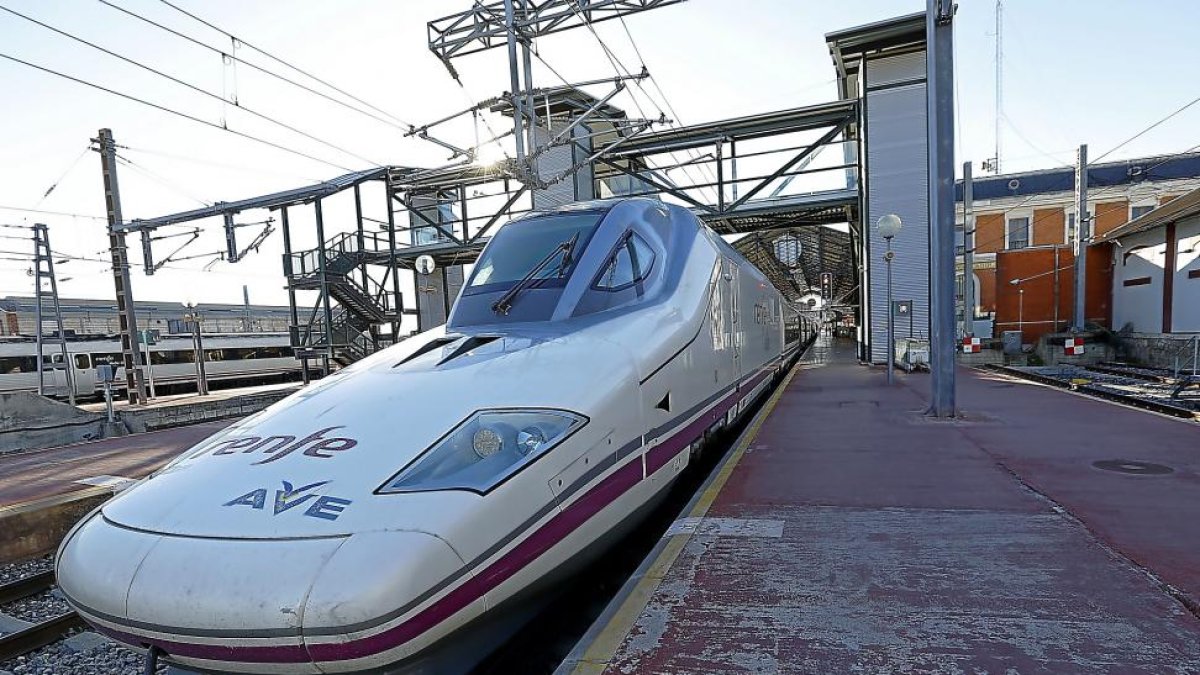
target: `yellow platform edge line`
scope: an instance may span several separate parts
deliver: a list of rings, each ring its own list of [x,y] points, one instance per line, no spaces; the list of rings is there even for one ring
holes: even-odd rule
[[[689,532],[673,535],[606,625],[589,646],[572,671],[573,675],[594,675],[603,671],[614,656],[671,567],[693,535]],[[794,365],[746,430],[731,456],[726,460],[713,481],[702,493],[687,516],[693,518],[703,517],[722,490],[748,448],[790,384],[798,369]]]

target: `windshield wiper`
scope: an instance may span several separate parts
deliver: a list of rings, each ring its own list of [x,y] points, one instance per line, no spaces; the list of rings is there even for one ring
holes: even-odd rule
[[[562,261],[559,266],[557,274],[560,278],[565,272],[570,263],[573,249],[579,237],[578,231],[570,239],[560,243],[546,256],[492,305],[492,309],[496,314],[507,315],[512,306],[513,302],[519,294],[529,286],[539,272],[557,256],[562,253]]]

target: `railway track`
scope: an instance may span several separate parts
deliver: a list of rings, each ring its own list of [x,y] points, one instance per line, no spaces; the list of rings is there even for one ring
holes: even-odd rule
[[[1134,373],[1127,369],[1109,366],[1098,366],[1077,367],[1071,372],[1042,372],[1048,369],[1020,368],[990,364],[979,369],[1002,373],[1019,378],[1069,390],[1118,403],[1180,418],[1200,421],[1200,410],[1195,409],[1187,400],[1173,399],[1170,395],[1170,387],[1159,378],[1149,373]],[[1129,384],[1131,382],[1144,383],[1141,387]]]
[[[33,624],[15,632],[0,636],[0,663],[7,661],[63,639],[73,630],[85,626],[83,620],[72,610]],[[0,586],[0,607],[48,591],[56,585],[53,570],[48,570],[43,572],[32,574]]]

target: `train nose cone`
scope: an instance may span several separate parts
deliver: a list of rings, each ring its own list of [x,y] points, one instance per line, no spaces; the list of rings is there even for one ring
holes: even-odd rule
[[[460,558],[442,539],[419,532],[378,532],[326,538],[270,540],[206,539],[155,534],[118,527],[97,515],[75,531],[61,551],[57,562],[59,586],[86,619],[106,634],[138,647],[156,645],[185,665],[243,672],[260,672],[267,663],[271,672],[320,672],[312,661],[339,661],[367,657],[370,662],[382,652],[402,655],[424,643],[410,636],[397,645],[382,644],[402,634],[378,635],[463,566]],[[372,634],[373,640],[353,639]]]
[[[398,661],[429,645],[451,630],[451,622],[442,621],[450,615],[474,602],[472,614],[482,612],[483,597],[466,598],[459,602],[447,597],[447,591],[458,582],[465,562],[444,539],[427,533],[406,530],[358,533],[350,537],[320,571],[309,592],[304,611],[304,637],[311,656],[315,662],[339,662],[345,666],[370,667]]]

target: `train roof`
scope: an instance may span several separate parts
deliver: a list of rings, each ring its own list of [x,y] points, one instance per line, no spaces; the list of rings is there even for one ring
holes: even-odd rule
[[[253,316],[289,316],[289,308],[285,306],[273,305],[205,303],[200,303],[195,306],[200,312],[214,314],[225,313],[243,315],[248,310]],[[79,312],[117,312],[115,300],[82,298],[60,298],[60,307],[64,313]],[[0,296],[0,310],[12,312],[34,312],[36,304],[34,296]],[[137,312],[183,313],[187,310],[180,303],[161,301],[135,301],[134,306]],[[51,311],[44,303],[43,312]]]

